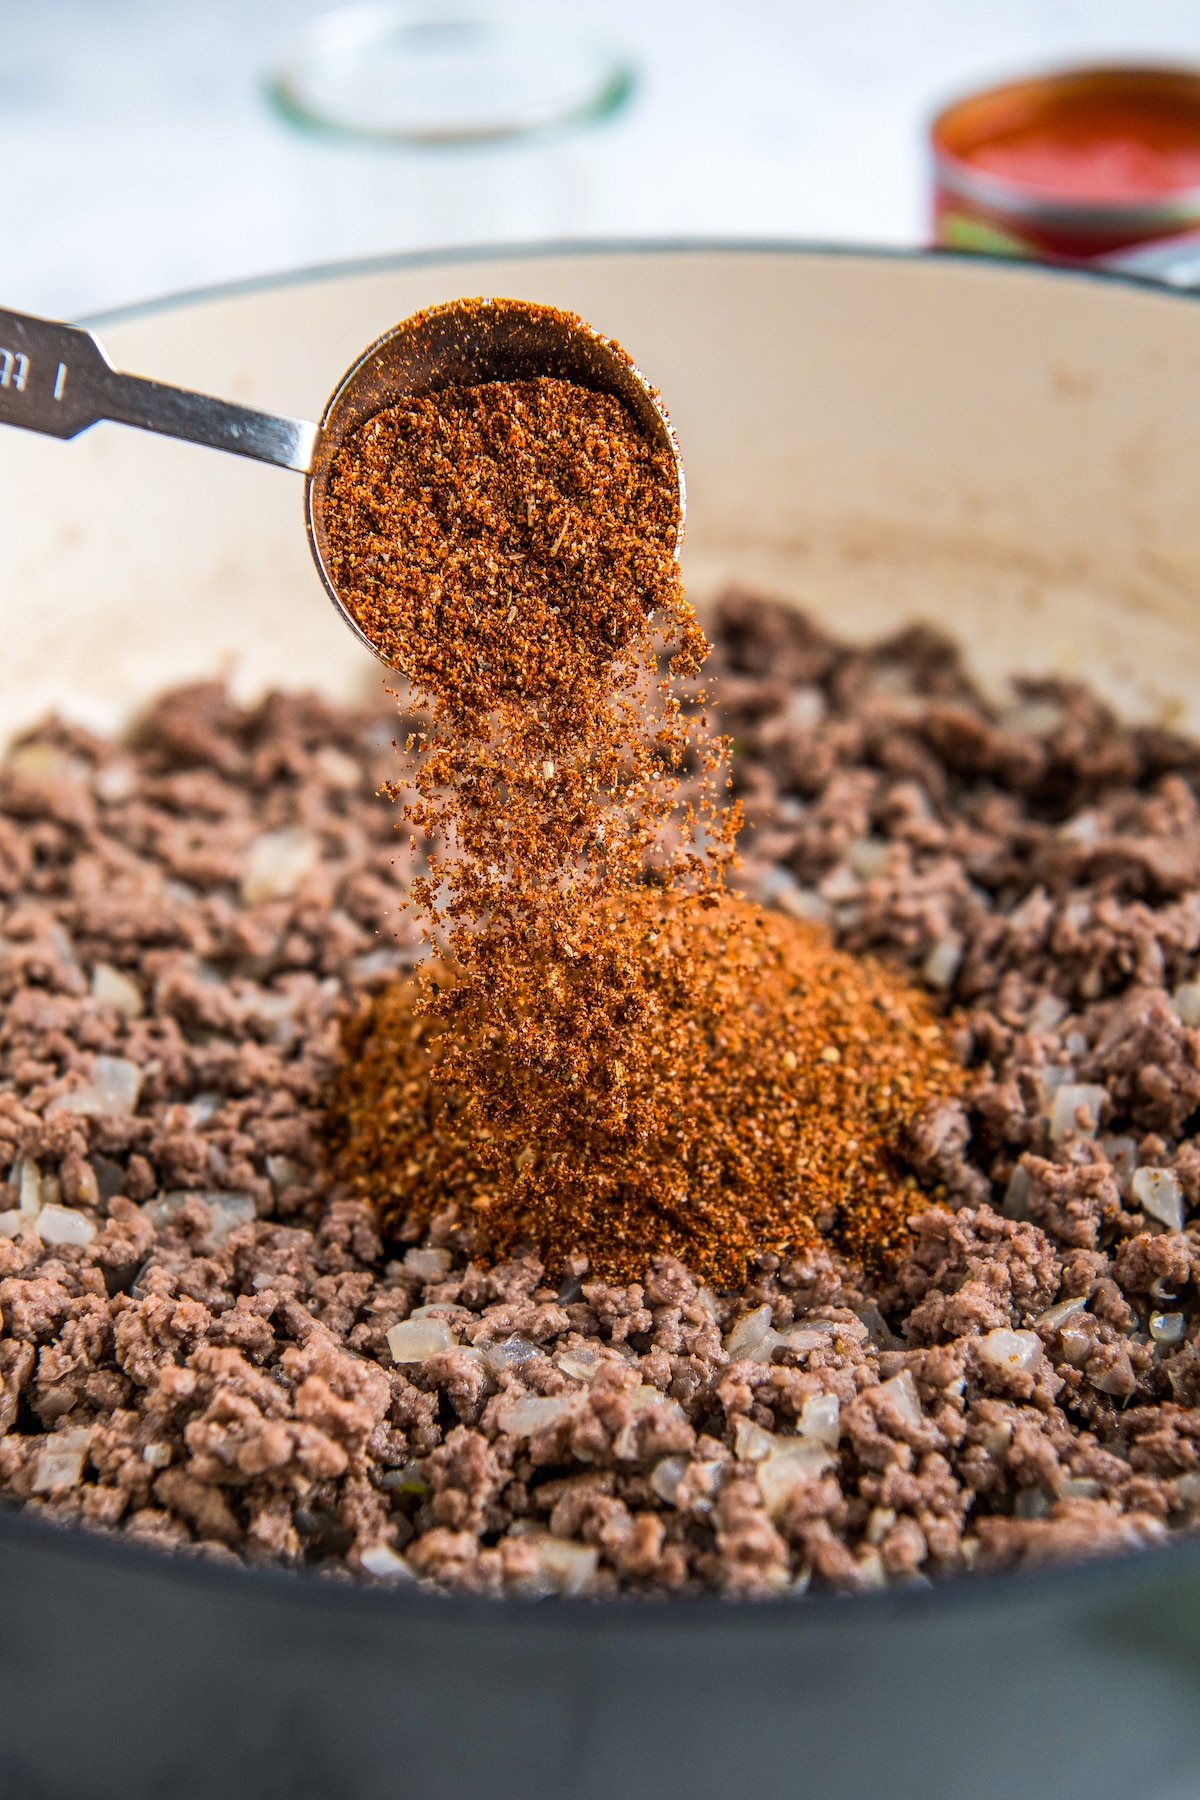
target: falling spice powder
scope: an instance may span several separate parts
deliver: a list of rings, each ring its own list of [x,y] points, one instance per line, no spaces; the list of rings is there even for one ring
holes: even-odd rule
[[[385,658],[406,677],[424,723],[403,744],[404,772],[394,788],[406,821],[441,845],[410,890],[435,955],[348,1022],[345,1062],[329,1113],[339,1172],[354,1193],[377,1202],[391,1231],[409,1236],[452,1199],[474,1218],[481,1247],[496,1256],[530,1243],[553,1269],[583,1255],[606,1278],[633,1278],[656,1252],[673,1252],[708,1279],[736,1281],[753,1254],[799,1246],[823,1232],[869,1262],[901,1240],[912,1201],[904,1147],[926,1107],[962,1085],[939,1025],[917,993],[885,971],[833,950],[819,929],[762,912],[724,891],[740,816],[722,797],[724,744],[712,733],[696,678],[708,646],[678,581],[678,479],[671,454],[649,443],[619,401],[556,379],[488,383],[401,402],[366,423],[343,444],[330,474],[326,517],[333,573],[344,601]]]

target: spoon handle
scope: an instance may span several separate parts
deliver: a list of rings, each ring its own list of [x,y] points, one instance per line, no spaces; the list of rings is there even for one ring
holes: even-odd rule
[[[0,422],[68,440],[100,420],[111,420],[306,473],[311,461],[317,427],[307,421],[267,413],[112,369],[97,340],[85,329],[0,309]]]

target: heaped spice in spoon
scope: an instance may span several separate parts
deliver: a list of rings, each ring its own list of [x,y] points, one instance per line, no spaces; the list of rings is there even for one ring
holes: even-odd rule
[[[710,733],[702,696],[677,691],[699,668],[708,646],[681,589],[674,553],[680,509],[674,459],[648,441],[619,401],[554,379],[487,383],[398,403],[366,423],[343,444],[330,473],[326,518],[332,570],[343,600],[384,655],[406,676],[426,723],[404,743],[403,815],[442,846],[410,890],[439,957],[353,1024],[332,1118],[343,1178],[382,1203],[391,1227],[414,1226],[451,1197],[470,1203],[484,1244],[495,1254],[530,1241],[553,1266],[581,1252],[606,1276],[634,1275],[654,1251],[673,1251],[702,1273],[732,1279],[755,1251],[797,1244],[837,1222],[844,1242],[864,1250],[896,1240],[908,1205],[902,1165],[903,1134],[925,1102],[954,1084],[939,1027],[904,985],[834,954],[821,935],[729,899],[722,889],[739,819],[720,797],[722,743]]]

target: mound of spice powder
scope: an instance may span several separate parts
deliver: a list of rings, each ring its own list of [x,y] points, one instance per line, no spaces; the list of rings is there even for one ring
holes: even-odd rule
[[[454,1198],[473,1210],[481,1246],[495,1255],[531,1242],[552,1268],[581,1253],[609,1279],[641,1272],[649,1253],[671,1251],[705,1274],[732,1280],[755,1251],[798,1244],[825,1227],[862,1252],[897,1240],[906,1208],[902,1141],[919,1110],[955,1082],[939,1026],[902,984],[836,955],[817,933],[734,902],[722,891],[740,817],[722,801],[723,753],[693,682],[709,647],[682,592],[675,555],[680,506],[674,459],[647,439],[619,401],[556,379],[486,383],[401,402],[367,422],[343,444],[330,472],[326,517],[332,574],[350,611],[412,689],[407,701],[426,721],[405,740],[403,777],[393,786],[406,820],[441,846],[410,888],[436,958],[349,1026],[346,1067],[329,1111],[340,1176],[403,1232]]]
[[[655,1253],[683,1256],[696,1274],[722,1285],[737,1282],[756,1253],[800,1248],[821,1233],[868,1265],[902,1243],[915,1196],[903,1155],[912,1123],[927,1107],[960,1088],[962,1081],[922,995],[878,965],[832,948],[824,931],[730,899],[710,910],[655,899],[636,913],[643,979],[656,1004],[640,1035],[650,1072],[626,1097],[637,1128],[616,1128],[584,1107],[548,1122],[538,1108],[538,1130],[507,1110],[501,1119],[444,1077],[448,1028],[428,1016],[419,977],[397,982],[352,1021],[334,1110],[343,1172],[356,1195],[374,1200],[393,1229],[414,1236],[450,1202],[475,1215],[483,1244],[497,1256],[532,1242],[554,1270],[581,1254],[609,1280],[639,1277]]]

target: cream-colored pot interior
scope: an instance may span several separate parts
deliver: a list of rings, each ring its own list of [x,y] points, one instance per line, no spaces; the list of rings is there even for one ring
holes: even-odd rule
[[[683,446],[690,494],[685,572],[698,602],[735,580],[804,604],[841,632],[863,637],[921,617],[959,634],[981,676],[996,684],[1013,670],[1087,674],[1128,714],[1200,726],[1200,308],[1193,300],[1112,282],[967,261],[785,251],[676,251],[495,256],[419,263],[285,282],[115,320],[98,334],[117,366],[313,419],[345,368],[371,339],[413,309],[462,294],[505,294],[571,308],[623,341],[664,395]],[[307,557],[299,476],[107,424],[68,444],[0,430],[0,600],[3,622],[0,738],[56,707],[88,723],[114,728],[163,684],[222,672],[245,697],[277,682],[348,697],[382,676],[338,622]]]

